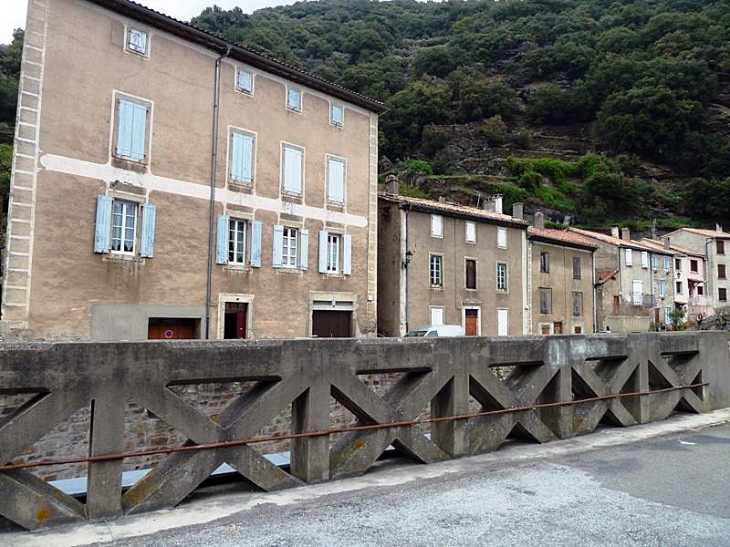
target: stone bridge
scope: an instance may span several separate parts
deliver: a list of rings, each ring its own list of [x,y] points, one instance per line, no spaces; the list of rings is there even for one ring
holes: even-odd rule
[[[103,343],[7,343],[0,345],[0,397],[26,396],[25,402],[0,417],[0,516],[30,530],[63,522],[104,519],[175,505],[188,496],[224,462],[260,489],[272,490],[363,474],[390,447],[415,462],[430,463],[495,450],[511,435],[539,443],[589,433],[601,424],[624,427],[665,419],[676,411],[697,413],[730,406],[730,370],[726,335],[722,332],[656,334],[493,338],[414,339]],[[19,458],[26,449],[81,408],[89,409],[88,457],[29,462]],[[125,418],[130,401],[179,430],[187,440],[184,444],[124,453]],[[87,495],[82,498],[71,497],[35,475],[45,464],[68,465],[81,461],[88,467]],[[176,387],[234,383],[227,407],[212,417],[179,396]],[[290,440],[290,466],[279,467],[256,448],[272,438],[256,436],[283,411],[291,411],[290,432],[276,438]],[[165,456],[130,488],[121,486],[125,460],[146,455]],[[332,427],[333,400],[351,415],[353,423],[342,427]]]

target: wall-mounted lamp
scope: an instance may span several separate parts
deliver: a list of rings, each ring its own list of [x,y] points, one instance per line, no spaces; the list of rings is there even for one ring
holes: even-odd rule
[[[409,250],[408,250],[405,255],[405,259],[402,263],[402,268],[407,268],[408,266],[411,262],[414,255],[413,251]]]

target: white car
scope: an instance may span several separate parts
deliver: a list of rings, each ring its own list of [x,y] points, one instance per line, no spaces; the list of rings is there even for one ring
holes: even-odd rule
[[[464,332],[461,326],[457,325],[430,325],[428,326],[422,326],[408,332],[404,337],[454,337],[463,336]]]

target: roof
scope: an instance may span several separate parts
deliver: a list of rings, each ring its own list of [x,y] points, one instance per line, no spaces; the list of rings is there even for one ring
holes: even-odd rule
[[[634,240],[625,240],[606,234],[581,229],[577,228],[569,227],[568,230],[592,239],[605,243],[619,247],[623,247],[641,251],[652,252],[662,254],[675,254],[671,252],[663,252],[658,249],[641,243]]]
[[[643,244],[648,246],[657,251],[662,251],[666,254],[673,255],[679,254],[677,250],[672,248],[671,245],[668,249],[663,242],[657,241],[647,238],[643,238],[639,241]]]
[[[475,221],[488,222],[505,225],[523,229],[527,229],[528,223],[524,221],[516,219],[508,215],[485,210],[479,208],[412,197],[384,193],[380,192],[378,197],[380,201],[388,202],[400,205],[406,205],[413,209],[425,212],[441,214],[447,216],[470,219]]]
[[[563,230],[549,229],[534,227],[528,227],[528,232],[530,239],[552,243],[556,243],[565,246],[569,246],[592,251],[596,250],[597,246],[587,239],[578,234]]]
[[[87,0],[93,3],[151,26],[168,32],[221,54],[263,70],[359,106],[379,114],[386,110],[382,103],[311,74],[295,66],[249,48],[245,48],[218,35],[211,33],[158,12],[130,0]]]
[[[670,235],[677,232],[684,231],[691,233],[714,239],[718,238],[723,239],[730,239],[730,233],[722,231],[701,229],[694,228],[684,227],[669,233],[666,235]]]
[[[596,281],[596,286],[602,285],[614,278],[619,273],[619,269],[595,269]]]

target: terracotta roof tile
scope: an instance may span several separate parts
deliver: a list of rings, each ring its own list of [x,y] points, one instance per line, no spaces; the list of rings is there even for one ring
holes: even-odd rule
[[[616,246],[629,248],[642,251],[656,252],[659,250],[634,240],[625,240],[611,236],[611,235],[570,227],[569,230],[589,238]]]
[[[552,240],[564,244],[596,249],[597,245],[588,239],[578,234],[565,230],[549,229],[533,227],[532,226],[527,229],[530,236],[535,237]]]
[[[696,234],[701,235],[705,237],[711,238],[715,238],[730,239],[730,232],[711,230],[693,228],[685,227],[674,231],[673,233],[681,231],[685,231]]]

